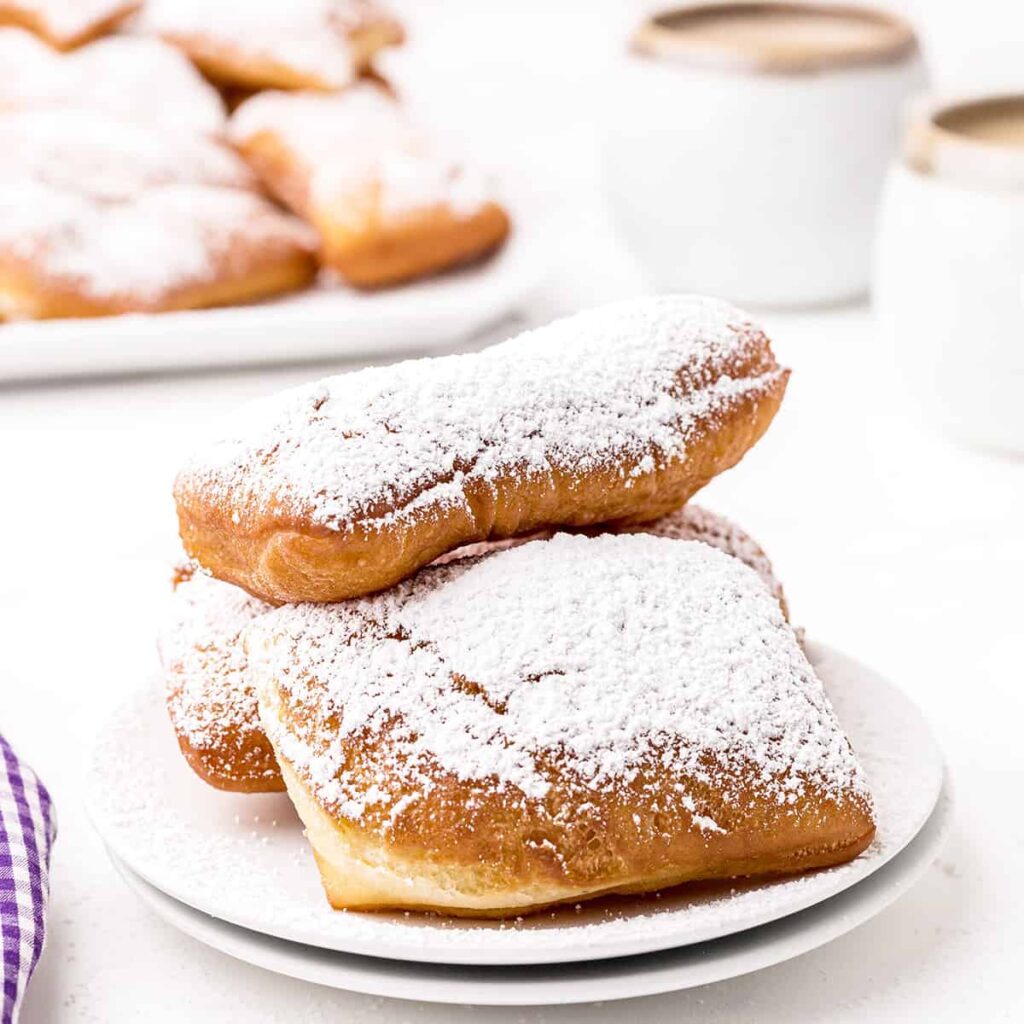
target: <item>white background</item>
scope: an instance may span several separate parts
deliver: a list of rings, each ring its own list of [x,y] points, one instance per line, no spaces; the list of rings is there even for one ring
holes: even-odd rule
[[[852,653],[902,684],[923,706],[948,754],[959,806],[947,852],[915,889],[879,918],[825,948],[773,969],[694,991],[620,1004],[562,1009],[489,1011],[394,1002],[317,989],[236,963],[179,935],[142,908],[114,874],[82,811],[79,783],[91,736],[107,710],[151,671],[154,622],[176,547],[170,485],[176,466],[213,417],[241,400],[322,373],[308,367],[0,391],[0,532],[4,550],[0,584],[0,729],[37,768],[55,796],[61,829],[55,856],[49,944],[23,1014],[26,1024],[80,1021],[504,1021],[943,1021],[1020,1019],[1019,967],[1024,930],[1024,824],[1021,817],[1024,613],[1024,462],[959,449],[924,426],[896,380],[864,307],[809,314],[763,315],[780,359],[795,369],[789,395],[770,433],[739,467],[713,483],[700,500],[742,522],[767,547],[786,586],[795,618],[811,635]],[[507,163],[558,202],[556,273],[526,314],[528,320],[643,290],[642,278],[608,232],[600,199],[593,133],[603,90],[614,84],[610,62],[637,9],[617,3],[410,3],[411,45],[388,64],[425,112]],[[1024,80],[1024,19],[1011,1],[919,2],[937,76],[944,86]]]

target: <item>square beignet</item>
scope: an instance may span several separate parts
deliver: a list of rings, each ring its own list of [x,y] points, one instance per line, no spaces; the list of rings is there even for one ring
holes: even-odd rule
[[[875,829],[869,788],[829,701],[774,597],[750,568],[706,544],[643,535],[559,536],[428,569],[386,592],[340,605],[288,605],[253,620],[244,636],[262,723],[313,848],[328,901],[336,908],[432,910],[464,916],[506,916],[605,894],[653,891],[689,881],[784,874],[846,862],[868,847]]]
[[[150,0],[143,11],[142,25],[182,50],[210,79],[221,85],[251,89],[309,89],[330,91],[347,87],[368,69],[374,56],[382,49],[404,41],[403,27],[389,12],[372,0],[167,0]]]
[[[399,102],[382,86],[368,81],[338,94],[276,93],[259,94],[241,105],[231,118],[230,137],[272,193],[314,225],[320,234],[322,262],[356,287],[371,288],[397,284],[477,260],[495,250],[507,236],[510,226],[508,214],[492,195],[486,177],[438,150],[411,124]]]

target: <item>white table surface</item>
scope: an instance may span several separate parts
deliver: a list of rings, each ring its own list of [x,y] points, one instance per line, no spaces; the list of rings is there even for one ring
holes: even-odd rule
[[[176,546],[170,483],[182,456],[216,414],[241,400],[318,374],[308,367],[0,391],[0,537],[4,538],[0,597],[0,727],[48,783],[57,804],[60,830],[55,856],[49,942],[24,1010],[24,1024],[214,1021],[290,1022],[595,1021],[944,1021],[1021,1019],[1020,952],[1024,931],[1024,819],[1019,811],[1024,759],[1024,626],[1024,463],[957,448],[919,422],[875,337],[867,309],[765,316],[780,358],[795,369],[789,395],[769,435],[739,467],[710,485],[701,500],[742,522],[767,547],[786,586],[795,618],[809,633],[866,661],[903,685],[924,707],[948,755],[959,808],[947,851],[915,889],[880,917],[827,947],[764,972],[689,992],[616,1004],[561,1009],[484,1011],[368,998],[307,986],[241,964],[181,936],[142,907],[113,872],[82,811],[80,782],[91,736],[106,711],[152,670],[154,621]],[[542,153],[551,187],[572,188],[565,214],[563,273],[527,311],[529,319],[640,290],[643,282],[610,237],[597,200],[586,131],[546,135]],[[490,67],[486,55],[470,53],[463,63]],[[483,74],[478,94],[496,100]]]

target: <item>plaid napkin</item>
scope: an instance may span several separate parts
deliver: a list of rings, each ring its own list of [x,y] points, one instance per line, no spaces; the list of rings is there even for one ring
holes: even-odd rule
[[[55,823],[50,796],[33,772],[16,758],[9,744],[0,735],[0,937],[3,953],[1,1023],[12,1024],[17,1019],[25,990],[42,950],[45,932],[45,906],[48,895],[48,872],[50,852],[55,836]]]

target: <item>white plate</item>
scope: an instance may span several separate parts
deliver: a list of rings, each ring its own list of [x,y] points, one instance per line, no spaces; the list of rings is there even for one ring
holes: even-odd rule
[[[194,776],[181,758],[157,689],[137,696],[115,715],[97,740],[90,772],[90,811],[96,827],[112,851],[136,874],[172,897],[223,920],[264,934],[331,950],[430,963],[498,965],[557,963],[641,954],[719,938],[799,912],[846,889],[875,872],[907,845],[931,814],[939,794],[943,771],[941,755],[919,711],[900,691],[860,664],[820,644],[807,648],[865,769],[875,798],[878,835],[869,850],[846,865],[780,881],[677,889],[664,895],[596,901],[508,922],[479,922],[417,914],[338,912],[329,908],[299,822],[285,795],[247,796],[217,792]]]
[[[230,956],[278,973],[322,985],[370,995],[434,1002],[529,1006],[594,1002],[659,994],[709,984],[765,968],[813,950],[850,931],[887,908],[921,877],[939,854],[953,813],[947,789],[924,827],[906,849],[870,877],[837,896],[777,922],[714,941],[646,955],[585,963],[503,968],[421,964],[338,953],[277,939],[226,923],[176,901],[137,876],[111,853],[115,865],[133,890],[161,917],[183,932]]]
[[[393,289],[363,294],[340,285],[320,287],[286,298],[256,305],[158,314],[132,314],[114,317],[0,324],[0,383],[35,379],[280,362],[323,361],[430,350],[452,346],[513,313],[539,284],[547,269],[548,247],[536,228],[517,228],[501,252],[477,266]]]

